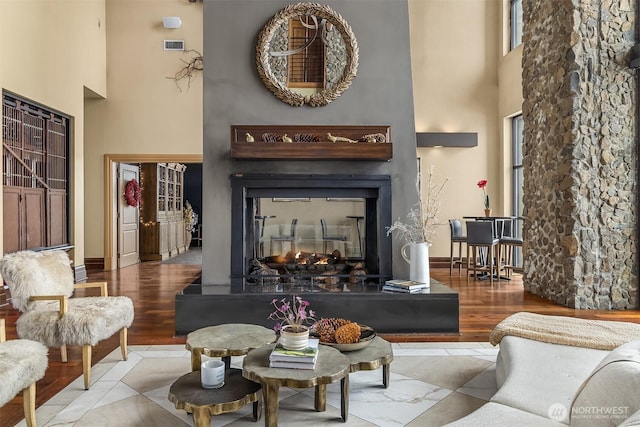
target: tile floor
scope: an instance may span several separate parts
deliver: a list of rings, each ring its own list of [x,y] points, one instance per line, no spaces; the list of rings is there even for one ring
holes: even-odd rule
[[[313,408],[313,389],[280,389],[279,426],[299,426],[303,425],[324,426],[440,426],[461,417],[483,405],[496,392],[495,375],[495,362],[498,349],[487,343],[393,343],[394,359],[391,366],[390,386],[385,390],[382,386],[382,370],[362,371],[350,374],[350,392],[349,415],[347,423],[341,423],[339,383],[327,386],[327,411],[317,413]],[[83,390],[81,377],[39,408],[36,413],[39,426],[118,426],[193,426],[192,417],[174,407],[167,397],[171,383],[190,370],[190,356],[183,346],[172,345],[168,346],[129,346],[129,361],[121,361],[119,348],[93,367],[91,390]],[[214,416],[211,424],[216,426],[262,426],[263,419],[254,423],[249,405],[236,412]],[[242,357],[233,357],[232,366],[241,367]],[[23,420],[18,426],[26,425]]]

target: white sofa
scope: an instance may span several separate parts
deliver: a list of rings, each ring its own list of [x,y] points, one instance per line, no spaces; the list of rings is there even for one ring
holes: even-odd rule
[[[611,350],[605,350],[544,342],[533,339],[509,335],[501,337],[500,348],[496,365],[497,392],[487,404],[463,418],[447,425],[456,427],[501,426],[509,427],[516,426],[640,426],[640,339],[623,344]]]

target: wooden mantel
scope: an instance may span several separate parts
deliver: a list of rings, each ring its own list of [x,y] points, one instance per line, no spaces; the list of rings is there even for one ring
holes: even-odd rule
[[[392,159],[393,147],[390,138],[390,126],[382,125],[348,126],[314,125],[232,125],[231,130],[231,158],[249,160],[353,160],[386,161]]]

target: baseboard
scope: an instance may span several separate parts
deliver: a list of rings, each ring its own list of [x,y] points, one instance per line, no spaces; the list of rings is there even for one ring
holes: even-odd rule
[[[75,266],[73,270],[74,270],[75,282],[81,282],[86,280],[87,278],[87,274],[86,270],[85,265],[81,265],[79,266]]]
[[[429,257],[429,264],[431,268],[449,268],[450,264],[450,258],[448,257]],[[467,260],[463,259],[463,265],[467,266],[466,265],[466,261]]]
[[[85,258],[85,266],[87,271],[104,271],[104,258]]]

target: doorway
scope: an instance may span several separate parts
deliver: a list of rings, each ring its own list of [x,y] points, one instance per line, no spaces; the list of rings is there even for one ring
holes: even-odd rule
[[[118,165],[121,163],[136,164],[141,163],[159,163],[168,162],[193,163],[195,164],[202,163],[203,158],[202,154],[104,154],[105,185],[104,192],[105,196],[104,219],[104,270],[107,271],[118,269],[118,201],[122,196],[118,184]]]
[[[139,235],[140,193],[139,187],[140,177],[139,166],[125,163],[118,164],[118,188],[120,194],[126,194],[130,187],[135,194],[131,194],[128,199],[118,198],[117,232],[118,248],[117,267],[122,268],[139,263]]]

